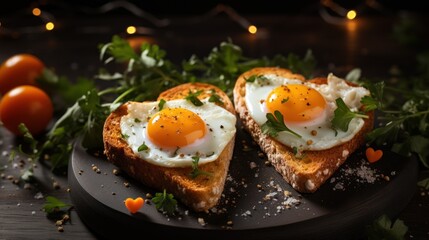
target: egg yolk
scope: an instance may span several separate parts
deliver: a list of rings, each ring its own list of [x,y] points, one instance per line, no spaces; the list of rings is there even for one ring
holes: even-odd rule
[[[322,115],[326,106],[326,102],[323,96],[316,90],[308,86],[300,84],[289,84],[280,86],[272,90],[266,98],[266,106],[271,113],[277,110],[282,114],[285,122],[296,123],[301,123],[314,120]]]
[[[189,110],[182,108],[166,108],[155,114],[149,119],[147,129],[148,137],[152,142],[161,147],[182,147],[193,143],[206,135],[206,129],[204,121],[195,113]]]

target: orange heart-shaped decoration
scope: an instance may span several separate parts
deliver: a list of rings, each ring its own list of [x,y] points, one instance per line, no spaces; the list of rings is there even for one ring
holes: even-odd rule
[[[370,147],[366,149],[366,154],[367,160],[371,163],[373,163],[381,159],[382,155],[383,155],[383,151],[381,150],[374,150],[374,149]]]
[[[135,213],[143,206],[144,202],[143,198],[139,197],[135,198],[137,199],[127,198],[125,201],[125,205],[129,211],[129,212],[134,213]]]

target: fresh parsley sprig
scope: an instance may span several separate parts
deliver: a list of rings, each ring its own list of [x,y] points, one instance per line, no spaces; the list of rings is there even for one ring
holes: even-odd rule
[[[212,173],[204,171],[200,169],[199,168],[199,163],[200,157],[198,156],[193,156],[192,159],[192,170],[190,174],[191,178],[193,178],[193,179],[199,176],[200,175],[206,175],[211,176],[212,174]]]
[[[203,103],[198,97],[202,92],[202,90],[199,90],[194,92],[190,91],[189,92],[187,96],[185,96],[185,99],[190,102],[196,106],[202,106],[203,104]]]
[[[275,110],[274,115],[271,113],[267,113],[266,116],[267,120],[261,127],[263,133],[269,135],[269,136],[274,137],[278,136],[278,133],[281,132],[285,131],[290,133],[296,136],[297,137],[301,138],[301,136],[295,132],[290,129],[285,125],[283,115],[279,112],[281,111]]]
[[[60,211],[65,209],[66,208],[68,209],[72,207],[72,205],[64,202],[55,197],[51,196],[47,196],[45,199],[45,202],[42,208],[47,214],[51,214],[57,211]]]
[[[331,122],[332,126],[334,129],[338,129],[342,131],[347,131],[349,126],[350,121],[354,118],[360,117],[361,118],[368,118],[368,116],[364,114],[361,114],[356,112],[352,112],[344,102],[341,98],[337,98],[336,101],[337,108],[334,112],[334,117]]]
[[[371,96],[361,100],[366,109],[377,109],[377,127],[367,134],[366,138],[368,143],[379,145],[385,145],[390,146],[391,150],[404,156],[410,156],[413,152],[418,157],[423,166],[429,168],[429,97],[429,91],[420,89],[408,90],[410,86],[395,87],[386,86],[384,82],[370,83],[369,81],[363,83],[371,92]]]
[[[371,225],[366,226],[366,233],[369,240],[386,239],[395,239],[399,240],[404,239],[405,235],[408,231],[408,227],[404,223],[402,220],[398,219],[392,223],[392,222],[387,215],[383,215],[373,221]]]
[[[162,193],[156,193],[154,197],[150,200],[155,204],[156,209],[160,211],[163,211],[169,214],[172,214],[176,211],[177,207],[177,201],[171,193],[167,193],[165,189],[164,190]]]

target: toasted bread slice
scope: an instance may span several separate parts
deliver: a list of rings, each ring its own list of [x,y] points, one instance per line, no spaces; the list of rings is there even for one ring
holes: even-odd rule
[[[105,152],[107,159],[129,175],[141,182],[145,185],[160,191],[166,190],[168,193],[172,193],[177,199],[190,208],[198,212],[202,211],[206,211],[218,204],[223,191],[225,182],[233,152],[235,140],[235,135],[227,144],[218,158],[214,161],[203,164],[199,164],[199,169],[213,174],[209,175],[200,175],[195,178],[191,178],[192,167],[165,167],[152,164],[138,157],[127,144],[121,135],[121,131],[120,127],[121,117],[127,114],[127,107],[130,103],[125,103],[110,114],[106,120],[104,126],[103,136]],[[235,115],[235,111],[232,103],[228,96],[220,89],[211,85],[203,83],[187,83],[170,89],[160,94],[158,100],[162,99],[167,100],[182,99],[189,94],[190,91],[204,90],[197,98],[203,99],[211,95],[210,92],[215,92],[220,98],[223,103],[216,103]]]
[[[374,112],[367,113],[370,118],[364,119],[364,124],[361,130],[350,140],[340,145],[325,150],[311,151],[304,151],[302,155],[306,158],[300,158],[296,156],[291,148],[280,143],[270,136],[263,134],[261,128],[250,115],[246,106],[245,100],[246,90],[246,80],[253,75],[273,74],[290,79],[297,79],[305,81],[304,77],[293,73],[287,69],[264,67],[250,70],[242,74],[237,80],[233,92],[236,111],[246,130],[250,133],[254,140],[260,147],[262,151],[266,154],[268,159],[275,168],[282,176],[295,190],[305,193],[314,192],[345,162],[349,155],[365,143],[365,134],[373,128]],[[318,84],[326,84],[327,78],[317,78],[309,81]]]

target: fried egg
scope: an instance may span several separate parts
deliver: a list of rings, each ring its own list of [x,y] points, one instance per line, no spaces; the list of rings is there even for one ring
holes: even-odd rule
[[[235,136],[236,128],[236,116],[225,109],[205,99],[202,106],[196,106],[190,102],[184,99],[179,99],[164,102],[161,111],[160,102],[131,102],[128,106],[128,114],[121,117],[120,125],[122,134],[129,146],[137,156],[153,164],[168,167],[178,167],[191,166],[194,157],[199,157],[199,165],[216,160],[230,140]]]
[[[262,126],[267,120],[267,113],[274,113],[277,109],[283,116],[285,125],[294,132],[302,137],[297,136],[287,131],[279,132],[275,139],[285,145],[302,150],[319,150],[328,149],[348,141],[354,137],[364,125],[363,119],[359,118],[353,118],[347,131],[336,130],[332,128],[331,121],[334,117],[334,112],[337,107],[335,101],[338,98],[342,98],[351,111],[358,111],[361,106],[361,97],[371,94],[368,90],[359,86],[349,86],[344,79],[339,78],[330,73],[327,78],[327,84],[317,84],[296,79],[289,79],[273,74],[259,76],[252,82],[246,82],[246,90],[245,101],[250,115],[258,125]]]

